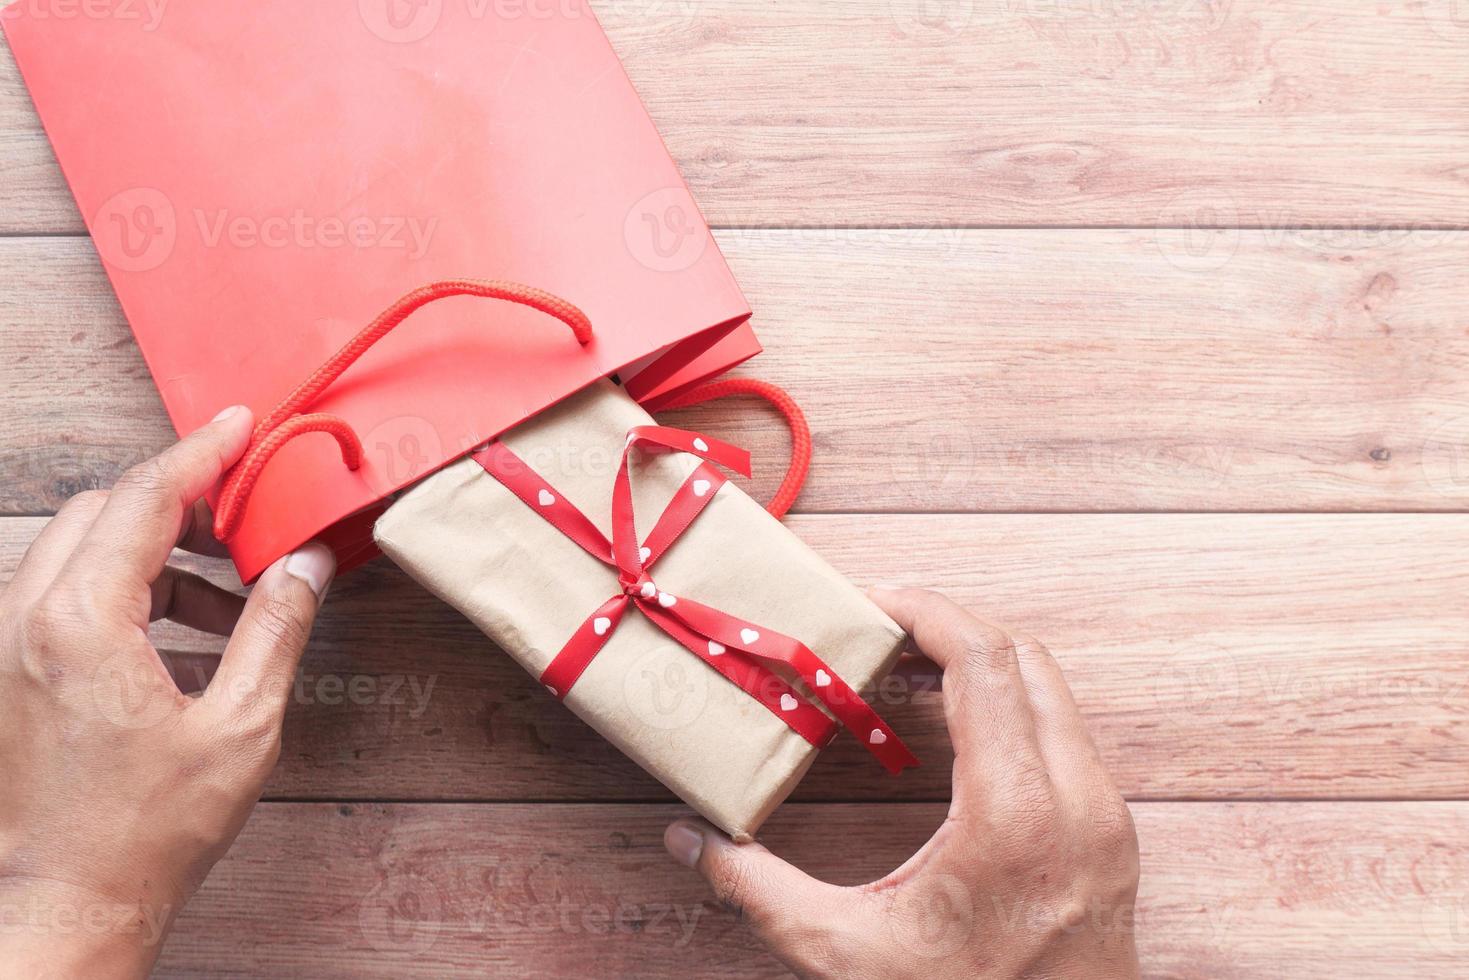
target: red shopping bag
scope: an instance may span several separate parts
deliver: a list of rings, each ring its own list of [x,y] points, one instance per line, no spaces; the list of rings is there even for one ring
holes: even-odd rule
[[[232,403],[248,404],[259,418],[385,307],[426,282],[468,278],[520,281],[560,296],[587,313],[594,335],[585,346],[536,310],[466,296],[436,303],[378,344],[316,398],[311,409],[339,416],[362,438],[362,465],[350,471],[326,435],[294,439],[261,470],[231,550],[245,581],[312,536],[329,541],[347,568],[375,555],[369,526],[381,500],[600,377],[619,372],[631,391],[653,406],[757,353],[746,301],[585,0],[506,5],[476,0],[200,0],[159,6],[120,0],[23,0],[0,15],[18,64],[176,429],[189,432]]]

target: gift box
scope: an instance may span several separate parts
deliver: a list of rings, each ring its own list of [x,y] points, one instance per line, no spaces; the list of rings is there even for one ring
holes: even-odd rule
[[[914,762],[904,746],[857,694],[888,674],[906,644],[903,632],[858,590],[715,468],[710,459],[742,468],[744,455],[710,437],[661,428],[617,386],[605,381],[577,394],[405,492],[375,523],[378,547],[415,579],[464,614],[587,723],[734,839],[747,840],[796,785],[842,722],[893,772]]]

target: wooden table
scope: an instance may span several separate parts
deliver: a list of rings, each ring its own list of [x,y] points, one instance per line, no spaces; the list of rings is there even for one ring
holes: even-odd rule
[[[768,351],[751,370],[796,393],[815,422],[817,463],[792,527],[854,579],[930,586],[1051,643],[1136,814],[1144,854],[1139,939],[1149,975],[1161,977],[1469,976],[1469,236],[1469,25],[1450,0],[1171,0],[1159,4],[1028,0],[602,0],[597,9],[751,298]],[[340,582],[316,632],[268,798],[182,920],[160,970],[164,976],[774,976],[783,973],[661,848],[671,798],[561,709],[460,618],[381,562]],[[8,54],[0,68],[0,562],[10,568],[50,512],[75,491],[104,485],[172,439],[162,409]],[[949,786],[939,693],[915,682],[884,708],[928,765],[890,782],[852,745],[834,747],[769,827],[770,845],[823,877],[855,883],[893,868],[941,821]],[[770,492],[785,438],[773,419],[733,407],[679,417],[753,447]],[[161,647],[209,655],[210,641],[164,626]],[[818,851],[813,825],[850,843],[840,855]]]

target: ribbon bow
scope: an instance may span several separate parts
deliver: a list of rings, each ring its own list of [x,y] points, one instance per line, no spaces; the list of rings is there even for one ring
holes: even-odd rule
[[[822,705],[894,775],[918,761],[878,714],[812,651],[797,640],[660,588],[649,571],[711,502],[727,480],[712,463],[749,476],[750,454],[735,446],[688,431],[647,424],[629,431],[614,485],[612,508],[612,542],[583,514],[500,441],[472,454],[485,471],[587,552],[617,572],[619,592],[590,614],[544,671],[540,681],[561,701],[613,634],[630,607],[635,607],[669,636],[757,700],[813,746],[824,747],[836,737],[836,726],[816,704]],[[644,543],[639,544],[635,526],[629,470],[630,452],[642,445],[687,452],[703,461],[681,485]],[[802,679],[810,701],[766,665],[783,664]]]

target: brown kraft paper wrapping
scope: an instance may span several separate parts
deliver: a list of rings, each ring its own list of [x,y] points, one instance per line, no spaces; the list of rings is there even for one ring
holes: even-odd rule
[[[631,608],[564,700],[577,715],[709,820],[740,841],[748,840],[803,776],[819,752],[775,715]],[[382,551],[424,586],[463,613],[537,678],[587,617],[619,590],[616,572],[587,553],[466,457],[426,479],[398,499],[376,523],[375,538]],[[871,690],[892,668],[906,644],[902,630],[834,569],[735,485],[728,482],[652,570],[660,587],[801,640],[857,691]],[[619,388],[602,381],[504,434],[505,444],[609,536],[613,481],[628,430],[652,419]],[[689,454],[634,452],[631,476],[639,534],[645,535],[699,461]]]

